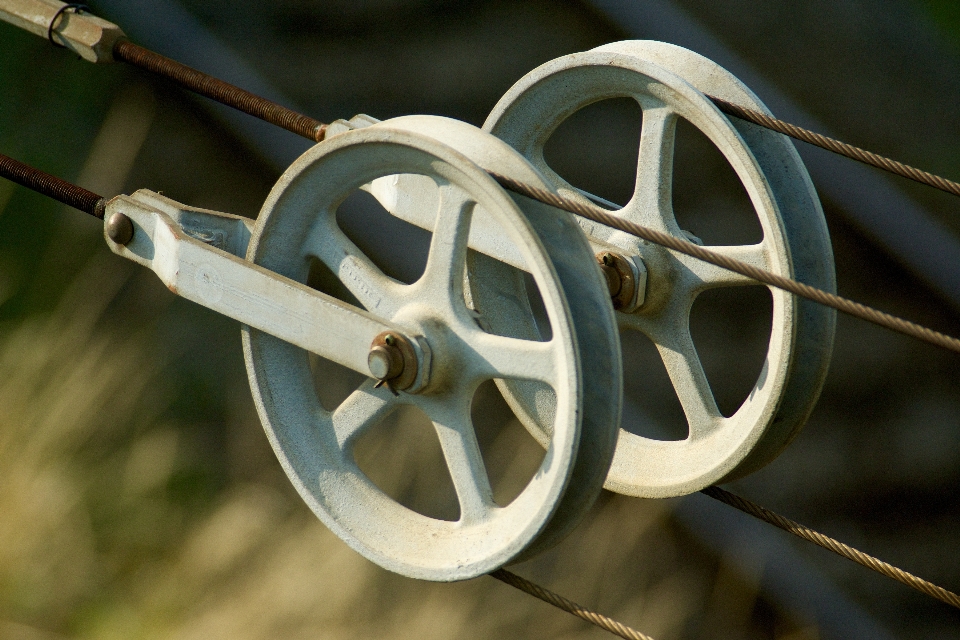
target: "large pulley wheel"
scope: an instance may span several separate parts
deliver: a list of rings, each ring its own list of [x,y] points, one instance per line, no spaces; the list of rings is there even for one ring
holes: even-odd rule
[[[675,127],[681,117],[696,126],[728,160],[747,193],[763,230],[763,240],[756,245],[707,247],[714,251],[826,290],[835,290],[831,244],[817,195],[796,150],[784,137],[754,125],[726,118],[703,93],[708,93],[764,113],[770,112],[736,77],[704,57],[671,44],[630,40],[549,61],[517,82],[497,104],[483,127],[518,150],[567,197],[583,201],[586,197],[552,170],[544,159],[544,145],[561,123],[578,110],[601,99],[632,97],[643,110],[643,121],[634,195],[617,214],[626,219],[685,239],[673,214],[671,194]],[[725,418],[718,408],[690,334],[690,312],[695,298],[706,289],[757,284],[733,273],[650,244],[613,229],[582,220],[589,239],[600,249],[611,248],[626,256],[640,256],[648,272],[646,301],[631,313],[617,312],[620,329],[641,331],[655,343],[681,403],[689,428],[686,440],[662,441],[622,431],[606,487],[617,492],[640,497],[666,497],[686,494],[752,472],[776,457],[802,427],[817,400],[830,360],[834,331],[834,312],[771,287],[773,307],[771,335],[763,368],[749,396],[734,414]],[[531,432],[545,434],[544,419],[552,414],[532,401],[531,383],[504,380],[502,390]]]
[[[615,318],[604,281],[592,263],[591,250],[581,229],[566,213],[525,197],[510,194],[540,237],[568,299],[584,374],[582,385],[583,411],[578,458],[564,497],[547,529],[520,557],[525,558],[554,545],[578,524],[602,489],[616,445],[621,412],[622,388],[617,385],[622,376],[621,351]],[[524,321],[533,315],[530,296],[518,294],[526,289],[528,267],[481,206],[475,211],[467,262],[467,290],[479,322],[503,335],[518,339],[539,340],[542,332],[530,330]],[[437,116],[414,115],[391,119],[373,127],[388,127],[430,136],[459,151],[484,169],[554,193],[547,180],[513,148],[483,130],[458,120]],[[432,230],[432,220],[423,217],[421,211],[430,211],[436,190],[420,176],[405,175],[382,178],[365,187],[390,213]],[[549,407],[551,414],[543,423],[554,424],[555,392],[543,382],[515,380],[531,392],[534,402]],[[533,433],[544,447],[548,447],[553,431]]]
[[[370,378],[333,410],[326,410],[319,401],[307,352],[266,333],[245,326],[243,336],[245,359],[257,409],[275,452],[301,496],[324,523],[358,552],[385,568],[415,578],[446,581],[471,578],[499,567],[531,549],[562,507],[564,495],[579,459],[583,401],[583,376],[574,323],[566,294],[548,255],[533,228],[510,197],[484,171],[454,149],[426,136],[379,126],[346,133],[310,149],[285,172],[263,206],[246,258],[263,267],[305,284],[312,261],[322,261],[369,312],[396,325],[421,355],[422,369],[398,392]],[[426,175],[436,185],[435,222],[425,270],[418,281],[406,285],[388,277],[344,235],[336,222],[336,210],[348,195],[377,178],[401,174]],[[532,379],[551,387],[558,403],[547,453],[536,474],[510,504],[496,505],[471,420],[470,403],[478,386],[488,379]],[[440,520],[410,510],[380,490],[354,463],[353,446],[359,436],[405,404],[420,408],[432,421],[461,507],[459,521]],[[521,255],[542,298],[552,335],[548,341],[516,339],[483,331],[465,301],[463,282],[472,217],[482,208]],[[565,248],[590,256],[583,237]],[[608,465],[616,436],[613,432],[605,457]],[[608,365],[613,382],[621,375]]]

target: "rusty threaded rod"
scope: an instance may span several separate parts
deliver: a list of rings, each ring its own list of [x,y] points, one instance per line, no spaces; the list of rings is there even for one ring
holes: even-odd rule
[[[254,94],[135,44],[128,40],[119,40],[115,45],[113,51],[114,58],[167,78],[189,90],[268,122],[311,140],[318,142],[323,140],[326,128],[324,123]]]
[[[106,199],[99,195],[18,161],[0,153],[0,176],[100,219],[104,218]]]

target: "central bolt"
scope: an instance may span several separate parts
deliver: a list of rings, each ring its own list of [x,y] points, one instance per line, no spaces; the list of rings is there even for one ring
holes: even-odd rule
[[[403,372],[403,358],[398,349],[388,347],[388,346],[379,345],[372,348],[368,356],[368,364],[371,374],[376,378],[380,380],[389,380],[397,377]]]
[[[606,251],[596,255],[597,261],[606,279],[614,309],[629,309],[637,293],[637,277],[627,258],[617,253]]]
[[[401,335],[395,333],[385,332],[375,337],[368,354],[368,365],[371,376],[380,381],[377,386],[386,383],[392,391],[407,389],[415,382],[418,368],[417,356],[413,347],[407,339]]]
[[[623,283],[622,277],[616,267],[616,261],[612,253],[606,252],[597,256],[598,263],[605,277],[611,298],[616,298],[622,289]]]

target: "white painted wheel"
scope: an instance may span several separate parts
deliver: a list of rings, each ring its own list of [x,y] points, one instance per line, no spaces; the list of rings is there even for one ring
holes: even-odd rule
[[[257,330],[243,328],[244,353],[255,402],[270,441],[282,465],[304,500],[326,525],[358,552],[385,568],[414,578],[447,581],[471,578],[500,567],[529,549],[557,512],[577,461],[583,404],[581,364],[569,305],[547,252],[516,204],[485,172],[455,150],[428,137],[383,126],[344,133],[308,151],[285,172],[265,203],[248,249],[247,260],[303,283],[312,260],[323,261],[368,311],[390,321],[415,340],[429,357],[421,390],[395,395],[369,379],[332,412],[320,406],[306,351]],[[343,234],[335,220],[336,209],[350,193],[378,178],[396,174],[420,174],[434,181],[440,194],[426,268],[420,280],[408,285],[389,279]],[[509,505],[496,505],[470,418],[470,403],[479,384],[493,378],[532,379],[551,386],[559,403],[547,453],[535,476]],[[428,517],[405,507],[381,491],[356,465],[351,450],[358,436],[403,405],[415,405],[431,418],[460,504],[460,519],[455,522]],[[487,333],[479,327],[464,300],[463,279],[472,216],[480,207],[492,217],[522,255],[542,296],[553,335],[549,341],[519,340]],[[590,255],[582,237],[580,249]]]
[[[622,395],[621,349],[614,315],[604,281],[592,263],[592,252],[582,231],[569,216],[546,205],[515,194],[510,194],[540,237],[556,271],[569,305],[584,374],[582,385],[582,424],[577,459],[567,490],[549,526],[520,557],[525,558],[551,547],[571,531],[594,503],[609,470],[619,430]],[[527,295],[516,295],[525,289],[527,267],[481,206],[475,212],[467,264],[472,305],[485,325],[497,329],[517,329],[521,332],[499,331],[503,335],[521,339],[539,339],[539,333],[528,330],[521,320],[533,315]],[[549,191],[554,190],[545,178],[513,148],[483,130],[458,120],[437,116],[414,115],[392,119],[376,125],[428,135],[459,151],[482,168]],[[392,214],[431,230],[433,222],[419,212],[431,210],[435,189],[418,176],[390,176],[373,182],[368,189]],[[553,391],[541,381],[514,381],[551,412],[544,424],[555,422]],[[535,434],[543,447],[549,446],[551,431]]]
[[[745,188],[763,229],[763,240],[757,245],[708,247],[715,251],[827,290],[835,289],[832,251],[823,215],[814,188],[793,146],[780,135],[743,122],[731,122],[703,95],[703,91],[768,114],[766,107],[730,73],[696,53],[665,43],[637,41],[617,43],[550,61],[519,80],[497,104],[483,127],[518,150],[567,197],[583,200],[584,196],[549,167],[542,152],[547,141],[564,119],[593,102],[616,97],[634,98],[644,111],[635,189],[632,198],[618,213],[626,219],[684,238],[672,211],[673,143],[676,123],[680,117],[695,125],[725,156]],[[681,495],[752,472],[777,456],[804,424],[818,397],[833,348],[834,312],[771,288],[773,311],[772,329],[763,370],[744,404],[730,417],[721,415],[690,335],[689,316],[696,295],[711,288],[752,284],[739,276],[591,222],[580,222],[598,249],[612,248],[627,256],[641,256],[649,272],[645,303],[633,313],[617,313],[620,329],[641,331],[655,343],[683,407],[690,431],[686,440],[660,441],[622,431],[606,488],[629,495],[655,498]],[[544,411],[531,403],[527,384],[507,381],[501,387],[530,430],[542,433]]]

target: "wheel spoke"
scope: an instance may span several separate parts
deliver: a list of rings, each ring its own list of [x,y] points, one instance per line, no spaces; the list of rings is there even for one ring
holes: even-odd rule
[[[694,294],[713,288],[755,285],[756,281],[740,274],[700,260],[680,254],[674,254],[676,258],[684,267],[686,272],[684,277],[690,290]],[[763,243],[752,245],[713,246],[705,247],[716,253],[745,262],[762,269],[770,269]]]
[[[375,390],[373,380],[367,380],[344,401],[332,414],[331,418],[337,441],[341,449],[345,451],[349,449],[355,439],[367,429],[377,423],[381,419],[396,405],[396,401],[390,391],[384,387]]]
[[[335,274],[341,282],[357,299],[364,308],[372,313],[389,318],[395,314],[403,297],[402,289],[407,286],[397,282],[387,276],[336,226],[324,225],[322,229],[318,226],[313,231],[305,245],[305,256],[320,260]]]
[[[635,186],[632,198],[619,214],[626,219],[668,233],[679,235],[679,230],[673,213],[672,192],[675,132],[678,117],[670,107],[663,105],[644,108]]]
[[[471,217],[475,202],[466,192],[451,184],[440,185],[440,202],[432,240],[424,273],[418,285],[422,287],[421,291],[438,302],[463,307],[463,281]]]
[[[471,337],[469,343],[474,352],[471,356],[474,371],[479,378],[483,380],[492,378],[534,380],[555,386],[557,361],[554,342],[543,342],[504,337],[477,331]]]
[[[435,427],[454,487],[457,493],[461,512],[461,522],[472,523],[484,520],[495,506],[491,487],[470,415],[469,401],[455,407],[445,405],[445,410],[438,415],[431,416]]]
[[[689,314],[685,314],[682,322],[657,322],[657,330],[647,333],[654,341],[679,399],[689,425],[691,439],[697,439],[706,435],[718,426],[719,421],[723,419],[717,405],[691,336],[688,322]]]

